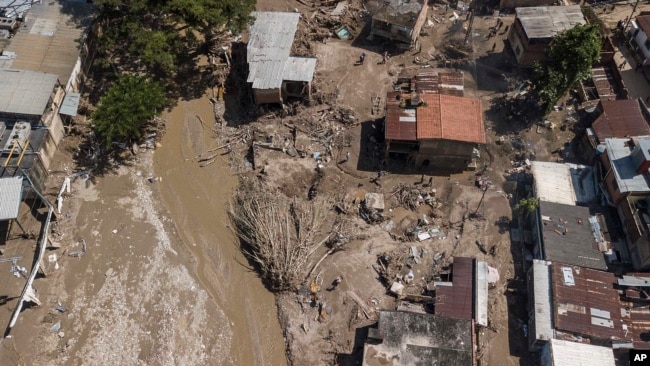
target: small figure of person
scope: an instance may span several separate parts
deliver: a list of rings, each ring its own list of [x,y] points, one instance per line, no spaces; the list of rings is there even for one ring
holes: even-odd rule
[[[350,156],[351,156],[350,152],[348,152],[347,151],[346,156],[345,162],[348,162],[350,160]]]
[[[386,63],[388,56],[388,52],[386,51],[385,50],[382,56],[382,60],[381,64],[386,64]]]
[[[622,70],[627,64],[627,60],[625,60],[619,65],[619,69]]]
[[[365,58],[366,54],[365,53],[361,53],[359,61],[360,66],[361,65],[363,65]]]

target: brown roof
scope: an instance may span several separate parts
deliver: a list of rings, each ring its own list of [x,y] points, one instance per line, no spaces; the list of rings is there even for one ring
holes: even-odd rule
[[[387,92],[386,107],[385,130],[385,138],[389,140],[395,140],[416,141],[416,132],[415,109],[410,109],[400,108],[400,92]],[[402,94],[402,98],[410,98],[409,94]]]
[[[432,71],[428,72],[419,72],[413,79],[412,84],[418,92],[447,94],[446,95],[464,96],[464,73],[451,71],[447,72],[439,72]]]
[[[473,294],[474,274],[473,270],[474,262],[474,258],[462,257],[454,257],[453,261],[452,276],[452,286],[440,286],[436,287],[436,299],[434,311],[436,315],[460,319],[473,319],[473,307],[474,301]]]
[[[638,100],[634,99],[626,99],[624,100],[602,100],[600,105],[603,112],[592,125],[594,131],[600,142],[604,142],[605,138],[622,138],[630,136],[639,136],[650,135],[650,127],[642,112]]]
[[[417,139],[441,139],[485,144],[486,141],[482,109],[480,99],[453,96],[441,94],[428,94],[422,93],[421,98],[425,103],[425,105],[417,109]]]
[[[582,267],[565,265],[557,263],[552,263],[552,284],[554,325],[556,330],[594,337],[602,339],[612,339],[624,341],[632,341],[632,335],[623,328],[624,322],[621,312],[622,306],[618,292],[613,286],[618,281],[613,273],[600,271]]]
[[[616,99],[620,91],[616,79],[616,75],[614,69],[616,64],[608,64],[608,65],[592,68],[592,79],[596,88],[598,96],[601,100],[609,100]]]
[[[649,36],[650,36],[650,15],[644,15],[640,16],[637,16],[636,21],[639,26],[644,33]]]

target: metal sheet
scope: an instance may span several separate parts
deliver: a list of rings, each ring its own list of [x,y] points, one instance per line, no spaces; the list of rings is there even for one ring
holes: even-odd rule
[[[15,219],[18,217],[19,210],[22,197],[22,186],[23,176],[0,179],[0,221],[5,221]]]
[[[16,114],[33,115],[41,116],[44,112],[48,104],[57,81],[57,75],[34,71],[0,69],[0,112]]]
[[[475,285],[476,289],[475,298],[475,320],[478,325],[484,326],[488,326],[488,283],[487,279],[488,275],[488,267],[487,262],[477,261]]]
[[[78,108],[80,100],[80,93],[74,93],[70,92],[66,94],[66,95],[62,103],[60,108],[59,113],[64,115],[75,116],[77,115]]]

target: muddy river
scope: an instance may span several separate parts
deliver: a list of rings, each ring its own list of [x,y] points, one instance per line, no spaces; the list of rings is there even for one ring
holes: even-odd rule
[[[170,112],[163,116],[168,120],[167,132],[154,156],[154,173],[161,178],[160,191],[164,204],[172,216],[182,242],[196,259],[195,275],[203,287],[212,296],[215,305],[223,310],[229,319],[232,335],[229,355],[224,355],[224,363],[232,363],[236,365],[286,365],[285,347],[274,301],[274,297],[262,284],[258,276],[248,267],[248,263],[239,250],[235,237],[228,224],[227,209],[229,200],[237,183],[237,178],[228,167],[224,157],[208,167],[201,168],[192,158],[215,146],[212,129],[212,109],[206,97],[198,100],[181,102]],[[204,121],[205,125],[200,122],[197,115]]]

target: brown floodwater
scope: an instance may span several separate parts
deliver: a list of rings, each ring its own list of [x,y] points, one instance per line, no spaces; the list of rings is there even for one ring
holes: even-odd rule
[[[193,157],[217,145],[213,137],[212,127],[214,119],[208,99],[205,95],[201,100],[182,101],[171,111],[164,116],[168,121],[166,134],[154,155],[154,172],[161,179],[159,187],[163,202],[173,219],[181,240],[196,260],[195,276],[214,301],[214,306],[221,308],[230,321],[232,336],[229,355],[223,355],[222,364],[247,365],[286,365],[285,346],[277,315],[274,296],[264,287],[256,273],[252,272],[239,249],[233,232],[230,228],[227,213],[228,202],[237,184],[237,176],[229,169],[225,157],[220,157],[214,164],[201,168]],[[196,114],[206,123],[204,127],[197,118]]]

